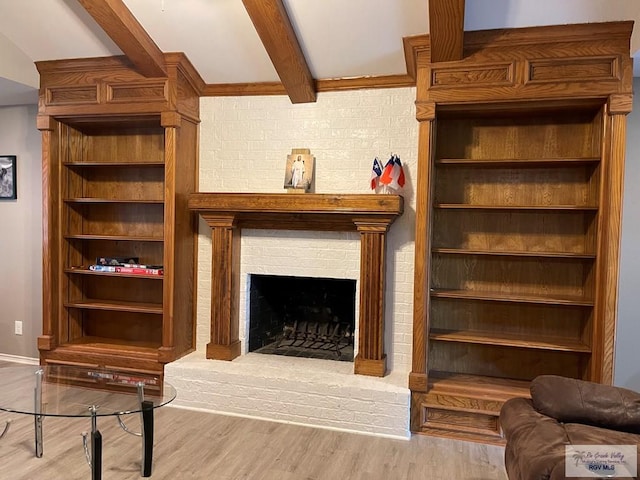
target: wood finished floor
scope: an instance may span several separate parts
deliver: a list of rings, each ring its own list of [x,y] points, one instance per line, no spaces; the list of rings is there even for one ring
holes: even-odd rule
[[[421,479],[474,480],[505,480],[502,447],[423,436],[413,436],[409,441],[388,439],[271,422],[165,407],[156,411],[153,480],[213,479],[218,480],[331,480],[340,479],[369,480]],[[46,418],[44,422],[44,458],[34,457],[33,418],[0,412],[0,423],[10,418],[12,422],[9,432],[0,441],[0,480],[82,480],[91,478],[82,447],[81,432],[90,430],[90,419]],[[113,418],[100,418],[97,424],[103,435],[103,480],[139,480],[141,446],[139,439],[124,432]],[[139,427],[138,417],[133,415],[130,421],[132,430]]]

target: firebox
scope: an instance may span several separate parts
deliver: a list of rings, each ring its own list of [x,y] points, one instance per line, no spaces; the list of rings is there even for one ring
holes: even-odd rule
[[[356,281],[349,279],[318,278],[251,274],[250,278],[249,301],[249,352],[344,361],[354,361],[354,348]]]

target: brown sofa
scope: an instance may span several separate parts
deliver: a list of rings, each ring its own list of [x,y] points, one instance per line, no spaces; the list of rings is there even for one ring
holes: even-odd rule
[[[640,394],[627,389],[549,375],[536,377],[531,384],[531,399],[513,398],[504,403],[500,413],[500,421],[506,441],[505,456],[505,465],[509,480],[553,480],[577,477],[565,477],[565,445],[638,445],[640,441]]]

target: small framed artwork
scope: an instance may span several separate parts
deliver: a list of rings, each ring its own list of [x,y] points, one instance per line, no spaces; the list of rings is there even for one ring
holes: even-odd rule
[[[16,156],[8,155],[0,156],[0,200],[10,200],[17,199],[17,186],[16,163]]]
[[[311,154],[309,149],[292,149],[292,153],[287,156],[285,175],[284,188],[286,189],[298,191],[302,193],[309,191],[312,185],[315,163],[315,158]]]

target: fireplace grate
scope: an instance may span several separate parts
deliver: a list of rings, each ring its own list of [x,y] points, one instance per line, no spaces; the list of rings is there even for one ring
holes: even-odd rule
[[[275,345],[276,350],[283,347],[296,348],[302,348],[316,350],[329,350],[335,352],[336,359],[340,359],[343,349],[353,346],[353,336],[350,325],[346,323],[313,321],[296,321],[292,324],[285,324],[283,328],[283,332]]]

